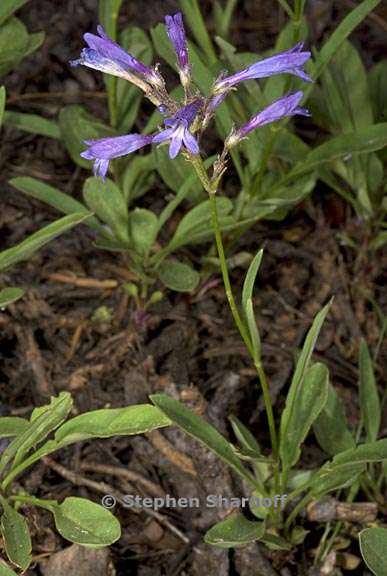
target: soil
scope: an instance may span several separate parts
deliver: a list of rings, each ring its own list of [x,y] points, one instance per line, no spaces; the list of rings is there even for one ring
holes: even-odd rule
[[[20,286],[27,292],[24,298],[0,313],[0,390],[3,413],[24,416],[62,390],[69,390],[74,398],[74,414],[104,407],[117,407],[145,402],[150,393],[165,392],[187,403],[232,439],[227,417],[233,413],[254,431],[264,451],[270,446],[260,391],[243,344],[232,322],[219,273],[190,295],[166,292],[163,300],[141,316],[121,285],[130,278],[125,257],[95,249],[91,232],[81,226],[51,243],[34,257],[1,276],[2,284]],[[240,239],[232,254],[266,249],[254,299],[263,345],[263,356],[277,416],[283,407],[295,357],[316,312],[334,295],[332,308],[317,344],[316,356],[329,367],[332,382],[344,400],[350,425],[355,427],[359,417],[357,398],[357,360],[359,337],[364,336],[373,351],[382,330],[376,305],[386,315],[387,253],[366,251],[368,238],[364,226],[345,203],[327,188],[317,188],[312,197],[293,210],[284,221],[260,222]],[[177,509],[137,511],[116,507],[123,530],[122,538],[108,550],[90,550],[68,545],[56,532],[49,514],[26,507],[34,544],[34,563],[26,574],[47,576],[69,574],[161,576],[194,575],[286,576],[312,574],[313,551],[325,527],[320,524],[306,524],[311,531],[305,542],[291,553],[269,552],[256,544],[232,552],[202,544],[204,531],[226,514],[224,509]],[[85,443],[64,450],[35,465],[17,486],[41,498],[59,499],[77,495],[99,502],[103,494],[164,495],[205,498],[205,494],[240,495],[246,490],[218,459],[174,428],[141,436]],[[38,113],[54,119],[64,104],[80,103],[107,121],[107,102],[99,96],[103,86],[100,75],[86,69],[75,76],[66,64],[80,52],[83,32],[96,28],[97,0],[37,1],[26,4],[19,15],[31,31],[46,30],[45,45],[5,78],[10,109]],[[58,214],[41,203],[27,198],[7,184],[11,177],[23,175],[39,178],[78,198],[88,171],[75,167],[61,143],[5,127],[1,143],[1,249],[11,246],[55,218]],[[272,45],[286,18],[274,1],[241,0],[232,27],[232,41],[242,50],[260,51]],[[383,2],[379,10],[352,35],[367,65],[380,59],[386,52],[387,5]],[[310,3],[308,15],[312,32],[312,43],[319,45],[326,34],[337,26],[354,2],[325,0]],[[145,2],[137,0],[124,4],[119,24],[131,23],[147,29],[178,9],[175,0]],[[304,446],[302,466],[315,467],[326,458],[311,434]],[[355,539],[357,527],[347,526],[344,536],[350,540],[347,551],[359,556]],[[245,270],[237,266],[231,274],[235,292],[239,295]],[[376,366],[378,376],[382,382],[387,350],[381,346]],[[211,30],[211,1],[202,1],[201,5]],[[346,234],[357,242],[359,250],[343,245],[341,238]],[[157,198],[158,184],[148,194]],[[108,316],[101,321],[101,306]]]

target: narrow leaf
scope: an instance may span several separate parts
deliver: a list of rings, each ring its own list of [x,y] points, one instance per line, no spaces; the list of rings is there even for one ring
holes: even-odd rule
[[[112,436],[140,434],[158,428],[168,426],[171,421],[160,410],[149,404],[128,406],[124,408],[96,410],[82,414],[65,422],[55,433],[55,441],[62,446],[92,438],[107,438]]]
[[[1,127],[3,120],[4,113],[5,107],[6,95],[6,91],[4,86],[1,86],[0,89],[0,127]]]
[[[286,431],[281,435],[280,442],[280,455],[284,468],[289,469],[299,460],[300,454],[300,446],[306,437],[312,424],[323,408],[326,402],[328,393],[329,371],[323,364],[317,363],[305,372],[302,384],[298,389],[294,398],[294,405],[289,411],[288,419],[286,423]]]
[[[24,291],[20,288],[14,287],[8,287],[0,290],[0,310],[3,309],[10,304],[18,300],[24,295]]]
[[[11,506],[8,503],[3,497],[1,503],[3,510],[3,514],[1,518],[1,528],[3,536],[6,553],[11,562],[24,571],[28,568],[32,560],[32,554],[31,556],[32,547],[30,535],[27,523],[24,517]]]
[[[297,409],[297,402],[299,397],[300,391],[303,387],[305,378],[314,348],[323,323],[331,305],[330,301],[316,316],[310,329],[306,337],[304,345],[296,366],[286,401],[286,405],[281,417],[280,430],[280,444],[286,442],[286,437],[290,430],[291,422],[295,422],[294,413]],[[285,461],[289,461],[284,454]]]
[[[37,251],[46,244],[65,232],[82,222],[88,217],[88,214],[82,213],[75,213],[64,217],[50,224],[37,232],[33,234],[16,246],[8,249],[0,253],[0,270],[4,270],[22,260],[28,259]]]
[[[0,7],[0,26],[15,12],[30,0],[2,0]]]
[[[8,126],[31,133],[56,139],[60,139],[61,135],[60,129],[56,122],[35,114],[24,113],[11,111],[6,111],[4,119],[4,123]]]
[[[381,409],[379,395],[374,373],[373,365],[366,341],[362,339],[360,344],[359,357],[359,370],[360,374],[359,385],[359,396],[361,413],[367,436],[369,443],[377,439],[381,421]]]
[[[205,445],[244,479],[251,483],[252,478],[250,474],[243,466],[238,458],[235,454],[231,444],[211,425],[205,420],[197,415],[181,403],[167,395],[157,394],[150,397],[153,403],[175,424],[191,436]]]
[[[313,425],[313,430],[318,442],[325,452],[332,456],[344,451],[355,447],[355,443],[352,434],[348,428],[344,408],[341,401],[336,392],[333,386],[329,383],[328,390],[328,394],[326,403]]]
[[[68,194],[64,193],[58,189],[35,178],[29,177],[17,177],[10,180],[10,184],[20,191],[47,204],[52,207],[65,214],[81,213],[90,214],[89,210],[80,202]],[[94,216],[90,216],[85,220],[85,224],[103,233],[103,227]]]
[[[247,300],[252,298],[253,291],[256,278],[262,259],[263,253],[262,249],[257,252],[250,264],[244,281],[242,295],[242,308],[245,312],[246,308]]]
[[[127,246],[129,245],[129,230],[128,207],[120,190],[113,181],[107,178],[104,182],[100,177],[90,177],[85,181],[83,189],[83,194],[85,201],[89,208],[95,212],[99,219],[109,225],[117,240]]]
[[[0,438],[8,437],[13,436],[17,436],[22,433],[25,432],[30,425],[28,420],[19,417],[9,416],[5,416],[0,418]]]

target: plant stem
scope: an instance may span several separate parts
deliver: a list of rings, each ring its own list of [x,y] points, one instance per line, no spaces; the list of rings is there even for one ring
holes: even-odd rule
[[[297,516],[299,513],[306,505],[312,498],[310,494],[308,493],[300,500],[289,515],[285,523],[284,528],[285,532],[288,533],[291,525],[293,521]]]
[[[209,195],[212,225],[214,233],[226,295],[233,318],[243,340],[253,361],[262,389],[263,397],[269,428],[270,437],[274,461],[273,466],[273,473],[276,493],[280,492],[279,460],[279,456],[277,435],[268,382],[257,351],[254,348],[247,329],[240,315],[233,295],[222,239],[218,218],[216,203],[216,190],[214,190],[200,156],[190,156],[190,159],[205,189]]]

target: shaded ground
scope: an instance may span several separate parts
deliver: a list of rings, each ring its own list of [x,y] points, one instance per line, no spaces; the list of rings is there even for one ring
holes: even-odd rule
[[[108,406],[115,407],[147,401],[148,393],[164,391],[185,401],[228,435],[227,415],[236,414],[255,431],[262,446],[268,446],[265,417],[256,380],[241,341],[231,321],[219,276],[214,276],[192,296],[170,293],[142,319],[120,285],[130,278],[124,257],[93,249],[91,233],[80,227],[49,245],[38,255],[2,277],[3,282],[26,288],[26,297],[0,314],[0,398],[11,414],[24,415],[59,390],[70,390],[75,398],[76,413]],[[282,408],[296,352],[314,315],[332,295],[335,300],[317,346],[317,355],[328,365],[333,383],[345,401],[350,424],[357,423],[357,341],[362,334],[374,350],[380,334],[380,323],[371,299],[387,314],[387,301],[385,293],[387,254],[354,251],[339,244],[338,232],[346,232],[364,248],[367,241],[364,230],[345,204],[327,190],[317,190],[312,200],[295,209],[284,222],[262,222],[241,239],[234,253],[266,247],[255,302],[263,343],[263,354],[277,414]],[[68,545],[54,532],[49,515],[31,510],[29,514],[37,563],[27,574],[80,574],[197,575],[301,575],[324,528],[316,528],[295,553],[266,553],[255,545],[232,553],[202,545],[202,533],[225,512],[211,509],[135,513],[121,507],[116,509],[124,530],[121,540],[108,551],[86,552],[71,547],[55,555]],[[104,493],[188,496],[204,498],[207,493],[229,495],[245,492],[217,459],[174,429],[138,437],[88,443],[64,451],[40,463],[21,479],[21,486],[39,497],[61,499],[69,495],[85,496],[98,501]],[[45,46],[6,79],[11,108],[55,117],[63,104],[82,102],[104,119],[107,115],[105,99],[89,94],[103,90],[99,75],[84,71],[77,83],[66,63],[80,50],[82,33],[96,26],[96,1],[63,3],[40,0],[20,12],[30,30],[47,30]],[[2,247],[10,246],[55,217],[54,211],[11,190],[6,181],[14,175],[28,175],[43,179],[77,196],[87,173],[74,166],[59,142],[5,129],[1,145],[2,210],[0,236]],[[258,51],[271,45],[284,20],[273,8],[273,2],[244,1],[233,26],[233,41],[242,48]],[[354,36],[358,45],[367,39],[366,63],[379,58],[385,48],[386,10],[383,6],[376,18],[368,19]],[[122,21],[148,27],[176,8],[175,1],[145,3],[136,1],[123,10]],[[310,16],[315,42],[344,16],[352,2],[315,2]],[[310,437],[303,452],[304,466],[316,466],[325,457]],[[239,291],[244,270],[237,268],[232,273],[235,289]],[[377,371],[386,365],[387,349],[380,349]],[[101,306],[108,308],[110,320],[101,321]]]

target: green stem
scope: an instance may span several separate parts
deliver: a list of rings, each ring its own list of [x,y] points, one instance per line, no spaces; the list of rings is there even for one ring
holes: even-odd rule
[[[254,363],[261,386],[268,423],[274,461],[273,468],[273,472],[276,492],[279,493],[280,489],[279,464],[279,456],[277,435],[268,382],[257,351],[254,348],[247,329],[240,315],[233,295],[222,239],[218,218],[216,203],[216,190],[213,189],[202,161],[199,156],[191,156],[190,159],[203,185],[204,189],[208,192],[209,196],[211,212],[211,218],[220,264],[226,295],[233,318],[243,340]]]
[[[57,506],[57,500],[45,500],[39,499],[35,497],[27,495],[13,495],[15,496],[10,496],[10,500],[14,501],[28,504],[40,507],[52,512],[52,505]]]
[[[285,523],[284,528],[285,532],[288,533],[291,525],[294,520],[298,515],[299,513],[306,505],[312,498],[310,494],[308,493],[297,504],[289,515]]]

